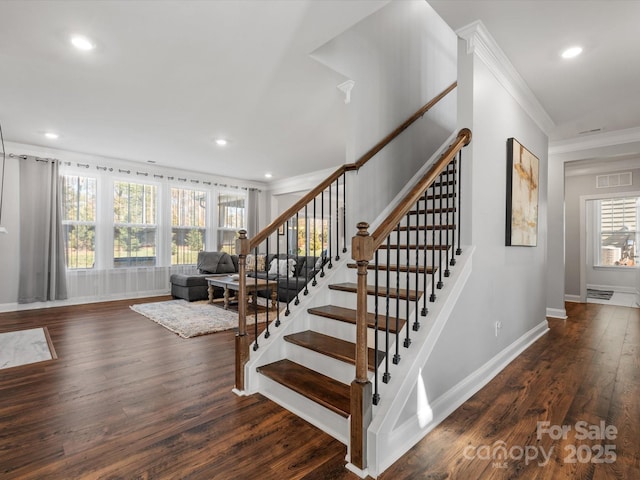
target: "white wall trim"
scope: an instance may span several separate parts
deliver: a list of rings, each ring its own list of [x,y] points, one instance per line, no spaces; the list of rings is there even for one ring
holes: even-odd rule
[[[625,293],[636,294],[637,292],[636,287],[629,287],[609,285],[603,285],[587,284],[587,289],[608,290],[620,293]]]
[[[550,142],[549,147],[549,155],[556,155],[598,148],[614,146],[631,143],[640,142],[640,127],[613,131],[581,137],[577,137],[560,141]]]
[[[107,295],[100,297],[76,297],[65,300],[60,300],[44,302],[37,302],[25,304],[20,304],[15,302],[0,304],[0,313],[5,312],[21,311],[50,308],[65,306],[82,305],[86,304],[125,300],[134,300],[137,298],[142,298],[171,295],[167,289],[157,290],[138,292],[127,292],[111,295]]]
[[[577,303],[583,303],[579,295],[575,295],[565,294],[564,298],[566,302]]]
[[[467,53],[474,53],[483,61],[503,87],[530,116],[541,129],[548,135],[554,128],[555,124],[516,69],[509,60],[482,22],[478,20],[457,30],[456,34],[467,42]]]
[[[546,308],[546,316],[552,318],[565,319],[569,318],[568,317],[566,313],[566,309],[565,309]]]

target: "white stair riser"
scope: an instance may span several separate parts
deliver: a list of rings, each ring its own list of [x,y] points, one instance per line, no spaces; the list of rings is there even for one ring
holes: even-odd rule
[[[313,401],[274,381],[263,375],[259,375],[259,390],[263,395],[317,427],[324,431],[346,445],[349,437],[349,420],[335,413]]]
[[[353,364],[336,359],[298,345],[287,342],[286,351],[286,358],[294,362],[348,385],[355,379],[355,367]],[[373,374],[368,375],[371,378]]]

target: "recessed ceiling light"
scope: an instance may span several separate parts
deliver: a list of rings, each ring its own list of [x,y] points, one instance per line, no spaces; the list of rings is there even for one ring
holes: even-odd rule
[[[59,137],[59,135],[55,133],[51,132],[47,132],[44,134],[46,138],[51,139],[58,139]]]
[[[581,54],[583,50],[581,47],[577,46],[573,46],[563,51],[561,55],[563,58],[568,59],[573,58]]]
[[[224,146],[228,144],[227,140],[223,139],[224,138],[220,138],[215,140],[216,144],[220,146]]]
[[[267,178],[271,178],[274,176],[270,173],[265,173],[264,177]]]
[[[71,38],[71,42],[73,46],[80,50],[85,51],[89,51],[95,49],[95,44],[91,40],[84,36],[80,35],[73,35]]]

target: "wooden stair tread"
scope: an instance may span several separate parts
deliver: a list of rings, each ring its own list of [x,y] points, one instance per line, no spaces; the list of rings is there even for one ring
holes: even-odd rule
[[[258,372],[332,411],[345,418],[350,416],[350,386],[291,361],[285,359],[256,368]]]
[[[309,330],[284,336],[285,341],[289,342],[294,344],[339,360],[345,362],[355,365],[355,360],[356,344],[327,335]],[[368,369],[374,372],[376,359],[375,349],[368,347]],[[378,364],[381,363],[384,357],[384,352],[378,350]]]
[[[390,244],[389,247],[390,250],[400,249],[403,250],[409,249],[410,250],[417,250],[415,249],[424,250],[446,250],[450,248],[450,246],[444,245],[413,245],[399,244],[401,245],[394,244]],[[387,246],[384,242],[377,250],[386,250]]]
[[[395,227],[394,231],[405,231],[409,230],[413,231],[420,230],[422,231],[427,230],[451,230],[455,229],[455,225],[450,224],[448,225],[419,225],[421,226],[411,225],[410,227],[404,226]]]
[[[331,305],[325,305],[325,306],[309,308],[308,313],[349,323],[356,325],[356,310],[354,309]],[[389,317],[389,330],[391,333],[395,333],[403,328],[406,322],[402,319],[397,319],[397,329],[396,326],[396,317]],[[378,330],[386,330],[386,315],[379,313],[378,318]],[[375,313],[367,312],[367,328],[375,328]]]
[[[394,272],[399,270],[402,272],[406,272],[407,270],[415,274],[416,270],[420,273],[425,273],[425,267],[412,265],[411,266],[401,265],[398,269],[398,266],[393,264],[392,265],[380,264],[378,266],[378,270],[383,271],[389,270]],[[426,266],[426,273],[430,274],[434,271],[437,271],[437,267],[433,268],[430,266]],[[349,263],[346,267],[353,269],[357,269],[357,263]],[[376,268],[374,263],[369,263],[367,267],[368,270],[375,270]]]
[[[456,211],[456,207],[442,207],[444,208],[426,209],[426,213],[429,215],[436,213],[437,214],[441,212],[444,213],[451,213]],[[414,209],[410,211],[409,212],[410,215],[422,214],[422,216],[425,212],[425,208],[419,208],[418,210]]]
[[[415,301],[420,296],[422,292],[417,292],[414,290],[399,289],[393,288],[388,289],[383,286],[379,286],[377,292],[374,285],[367,285],[367,295],[376,295],[386,297],[388,291],[388,296],[391,298],[399,298],[403,300],[410,299],[408,300]],[[354,293],[357,293],[357,284],[352,282],[346,282],[342,283],[328,285],[330,289]]]

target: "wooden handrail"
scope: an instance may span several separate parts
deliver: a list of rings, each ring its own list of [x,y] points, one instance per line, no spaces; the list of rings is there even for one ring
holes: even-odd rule
[[[411,208],[415,205],[422,196],[426,190],[437,178],[458,152],[471,141],[471,131],[465,127],[458,134],[455,140],[442,155],[441,157],[412,189],[398,206],[393,210],[382,224],[376,229],[372,235],[373,241],[373,251],[375,251],[386,239],[400,222]]]
[[[319,184],[252,238],[249,244],[249,252],[257,247],[278,229],[282,225],[316,197],[347,171],[359,170],[363,166],[381,150],[441,100],[457,86],[457,81],[453,83],[422,107],[398,127],[379,142],[362,156],[354,163],[342,165],[332,174]]]
[[[379,142],[359,159],[355,163],[355,169],[359,169],[408,127],[421,117],[441,100],[457,86],[457,82],[454,82],[444,90],[421,108],[398,127]]]

